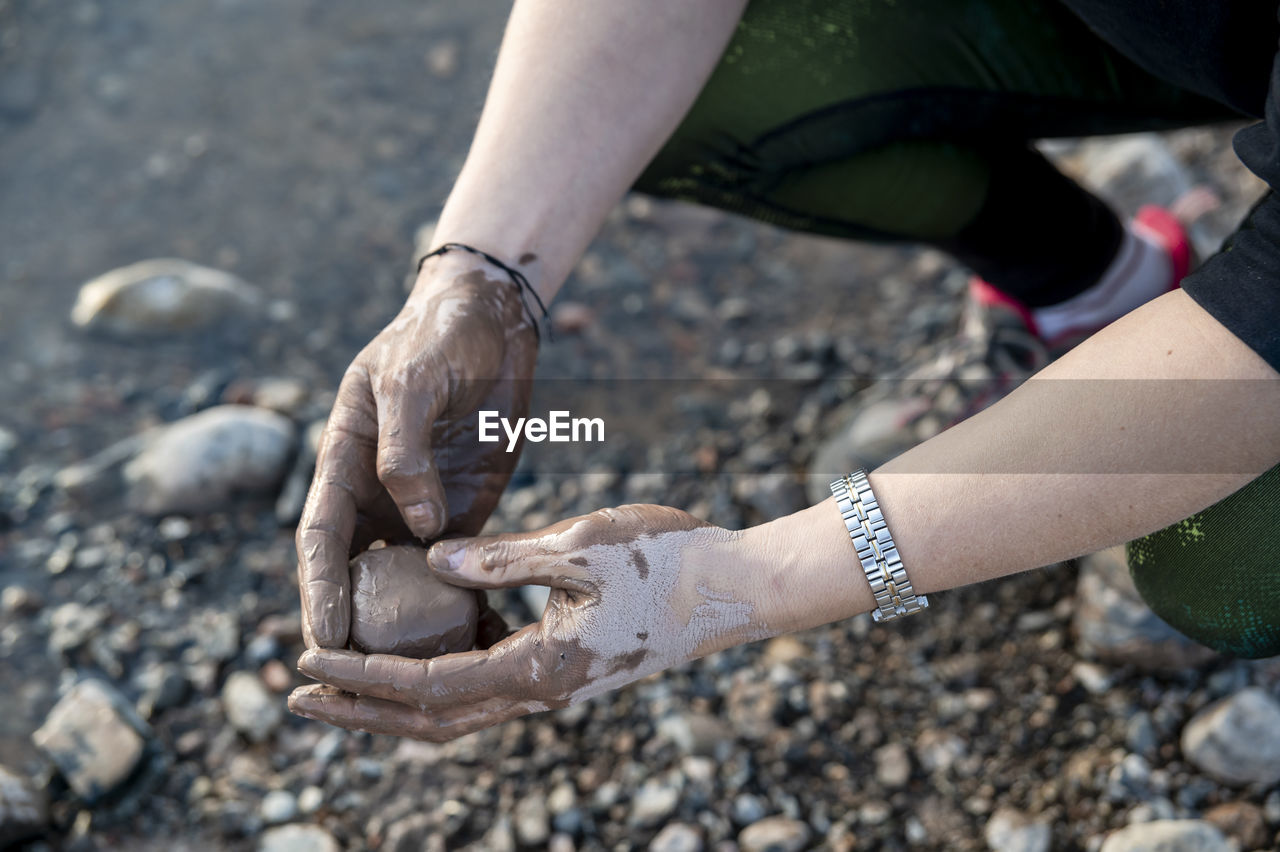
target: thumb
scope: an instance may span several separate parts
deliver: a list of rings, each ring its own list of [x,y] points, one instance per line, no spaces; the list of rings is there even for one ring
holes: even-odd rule
[[[581,566],[568,560],[573,555],[559,553],[542,539],[524,534],[452,539],[432,544],[428,554],[428,565],[441,580],[451,584],[470,588],[489,589],[507,588],[531,584],[574,589],[582,588]]]
[[[378,479],[396,504],[407,526],[414,535],[422,539],[436,538],[444,528],[447,520],[447,501],[436,463],[430,437],[434,423],[440,412],[440,406],[434,397],[416,401],[404,399],[404,394],[392,393],[378,394],[377,402],[379,431],[376,462]]]

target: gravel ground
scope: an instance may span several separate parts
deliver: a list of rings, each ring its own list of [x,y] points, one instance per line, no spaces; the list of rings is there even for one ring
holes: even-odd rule
[[[269,4],[0,1],[0,625],[0,846],[34,825],[34,849],[664,849],[1096,849],[1119,850],[1172,831],[1197,848],[1276,848],[1280,820],[1280,753],[1273,756],[1280,664],[1221,660],[1173,639],[1129,601],[1109,555],[939,596],[928,616],[881,628],[865,617],[717,655],[602,698],[440,746],[341,732],[282,713],[300,644],[291,524],[311,436],[349,359],[397,310],[419,226],[431,221],[462,159],[506,10],[504,3],[343,5],[301,0]],[[622,501],[668,502],[727,527],[754,523],[805,506],[805,468],[845,399],[953,329],[966,274],[927,250],[851,246],[783,232],[692,207],[631,197],[616,209],[554,309],[559,336],[540,356],[541,394],[574,410],[614,412],[605,445],[528,454],[491,528],[525,529]],[[1125,208],[1197,194],[1219,205],[1199,219],[1197,243],[1211,249],[1258,193],[1229,151],[1229,127],[1097,143],[1054,143],[1054,155]],[[256,296],[207,328],[165,335],[95,333],[68,321],[81,283],[110,269],[149,257],[180,257],[239,276]],[[124,439],[159,454],[156,427],[225,403],[246,403],[278,415],[233,416],[223,432],[160,468],[166,483],[197,501],[139,512],[138,483],[111,465],[73,468]],[[536,593],[498,599],[513,621],[533,618]],[[210,475],[237,493],[214,502]],[[263,470],[268,484],[239,494]]]

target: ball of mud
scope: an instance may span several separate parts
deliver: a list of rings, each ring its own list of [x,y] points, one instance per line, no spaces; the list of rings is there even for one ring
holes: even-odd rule
[[[474,647],[478,615],[478,603],[475,591],[449,585],[435,578],[428,569],[425,550],[413,547],[394,546],[365,552],[351,560],[352,618],[349,637],[354,648],[366,653],[383,653],[425,659],[443,654],[469,650]]]

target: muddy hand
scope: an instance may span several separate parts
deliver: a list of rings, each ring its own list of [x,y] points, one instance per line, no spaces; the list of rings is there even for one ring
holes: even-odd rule
[[[723,556],[738,535],[706,524],[679,510],[654,505],[632,505],[571,519],[534,533],[441,542],[430,549],[430,566],[442,580],[482,590],[540,583],[553,589],[542,618],[488,649],[422,660],[321,649],[305,652],[298,669],[325,684],[297,689],[288,702],[295,713],[348,728],[442,742],[529,713],[566,706],[659,671],[739,643],[774,635],[759,613],[758,598]]]
[[[517,290],[504,273],[469,255],[451,253],[428,261],[401,313],[355,358],[342,381],[320,445],[315,475],[296,536],[304,637],[308,647],[341,647],[346,643],[350,618],[349,557],[375,540],[433,540],[446,535],[475,535],[492,511],[519,457],[501,445],[477,442],[477,410],[489,409],[526,415],[537,342]]]

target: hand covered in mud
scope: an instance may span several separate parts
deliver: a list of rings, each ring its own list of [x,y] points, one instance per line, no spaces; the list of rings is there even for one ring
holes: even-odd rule
[[[508,588],[527,584],[548,585],[552,590],[543,618],[485,650],[445,655],[428,660],[327,649],[308,650],[298,662],[301,672],[326,684],[299,688],[289,699],[295,713],[348,728],[442,742],[529,713],[567,706],[667,668],[737,644],[774,635],[763,615],[761,584],[739,573],[735,549],[739,534],[713,527],[677,509],[651,505],[631,505],[570,519],[533,533],[444,541],[432,546],[428,561],[435,575],[451,584],[478,589]]]
[[[340,647],[346,644],[352,609],[347,559],[376,539],[397,542],[477,533],[495,506],[519,456],[500,443],[479,443],[477,410],[492,409],[517,418],[526,415],[537,342],[516,288],[506,275],[469,255],[451,253],[428,261],[402,311],[356,358],[343,378],[320,445],[315,475],[296,536],[304,635],[308,647]]]

